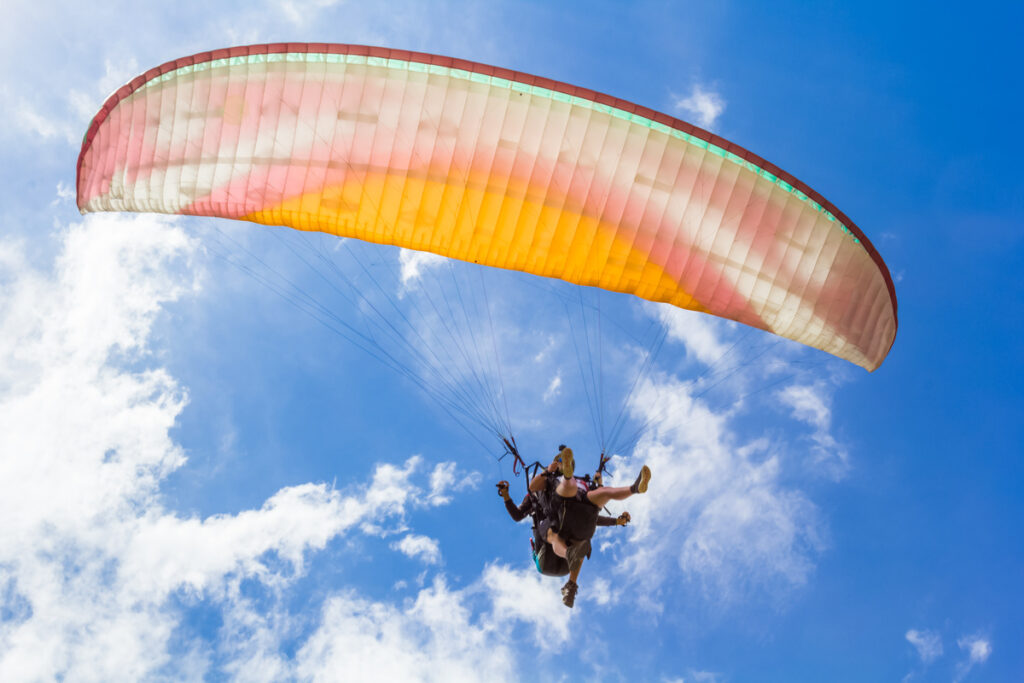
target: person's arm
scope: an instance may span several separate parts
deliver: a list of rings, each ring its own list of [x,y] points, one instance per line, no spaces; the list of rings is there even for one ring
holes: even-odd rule
[[[506,508],[513,520],[513,521],[517,522],[521,521],[522,517],[519,513],[519,510],[511,500],[509,494],[509,486],[508,482],[503,480],[496,485],[498,490],[499,495],[503,498]]]
[[[519,522],[531,513],[533,509],[533,502],[529,494],[524,498],[522,503],[517,507],[511,500],[508,490],[509,486],[507,481],[502,481],[497,484],[499,495],[503,498],[506,509],[515,522]]]
[[[556,458],[548,467],[545,471],[540,472],[532,478],[528,486],[529,491],[536,492],[544,490],[547,486],[550,478],[557,475],[555,473],[560,466],[560,462]]]
[[[628,512],[624,512],[616,518],[600,515],[597,519],[597,526],[624,526],[628,524],[631,518]]]
[[[505,498],[505,505],[507,510],[514,521],[519,522],[528,516],[532,510],[533,505],[528,493],[522,503],[517,507],[510,498]]]

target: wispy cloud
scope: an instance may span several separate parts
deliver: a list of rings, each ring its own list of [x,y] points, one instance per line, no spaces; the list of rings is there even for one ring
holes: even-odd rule
[[[989,640],[981,636],[976,635],[961,637],[957,642],[959,647],[968,653],[969,661],[973,664],[985,662],[991,654],[992,648]]]
[[[428,504],[435,506],[447,504],[451,499],[449,494],[454,490],[459,490],[464,488],[466,482],[473,481],[471,477],[464,477],[460,480],[457,474],[455,462],[447,462],[435,465],[430,476],[430,488],[427,497]]]
[[[721,674],[714,672],[690,669],[686,677],[662,678],[660,683],[687,683],[690,681],[697,683],[717,683],[720,679]]]
[[[75,120],[69,118],[48,110],[24,97],[5,97],[7,113],[1,117],[8,122],[8,127],[27,135],[47,141],[57,140],[70,144],[79,139],[81,135]]]
[[[412,289],[428,269],[440,267],[447,263],[447,259],[436,254],[406,249],[402,249],[399,253],[400,275],[402,286],[404,291]]]
[[[30,139],[62,143],[75,147],[80,143],[88,121],[95,115],[101,103],[118,88],[138,73],[138,66],[134,59],[128,58],[121,64],[108,59],[105,63],[105,74],[97,79],[87,79],[85,87],[81,81],[66,89],[52,87],[44,88],[21,87],[16,90],[17,81],[13,79],[0,90],[3,102],[0,112],[0,121],[4,122],[4,128],[28,135]]]
[[[957,666],[955,681],[962,681],[974,667],[987,661],[992,653],[992,645],[988,638],[978,634],[960,637],[957,641],[959,648],[967,654],[967,660],[960,662]]]
[[[559,395],[562,385],[562,375],[560,369],[557,374],[552,379],[544,393],[542,399],[546,404]]]
[[[776,395],[781,404],[790,408],[794,418],[813,427],[811,439],[813,443],[812,458],[814,465],[827,475],[836,480],[845,475],[849,468],[847,451],[831,433],[831,397],[822,381],[815,384],[794,384],[779,391]]]
[[[68,99],[77,120],[88,121],[95,115],[101,103],[123,85],[127,83],[140,72],[137,60],[133,57],[128,57],[121,61],[117,61],[107,58],[104,62],[104,74],[93,83],[92,87],[85,90],[78,88],[71,89],[68,94]],[[83,132],[79,131],[79,138]]]
[[[715,672],[707,671],[692,670],[689,675],[690,675],[691,679],[697,683],[717,683],[720,679],[721,674]]]
[[[805,583],[814,566],[814,557],[824,547],[823,532],[817,509],[801,491],[783,485],[779,457],[768,442],[759,440],[744,445],[730,429],[728,416],[714,413],[706,404],[693,398],[690,386],[671,378],[645,384],[638,392],[631,407],[641,419],[655,415],[658,420],[637,447],[633,458],[613,460],[614,471],[624,473],[618,484],[627,483],[643,462],[654,471],[649,495],[634,497],[627,502],[635,524],[622,567],[636,580],[654,588],[680,570],[717,600],[731,600],[758,591],[797,586]]]
[[[320,11],[340,4],[341,0],[276,0],[274,3],[289,22],[298,27],[308,26],[318,20]]]
[[[708,130],[712,130],[726,107],[726,102],[717,92],[701,84],[694,84],[688,95],[676,98],[673,105],[676,112],[685,118]]]
[[[927,630],[920,631],[915,629],[910,629],[905,633],[906,640],[914,646],[923,664],[928,664],[934,661],[943,654],[943,649],[941,639],[938,633]]]
[[[792,483],[785,467],[808,473],[821,471],[824,456],[802,461],[791,454],[798,451],[787,432],[745,434],[735,425],[746,409],[744,400],[754,387],[777,375],[774,365],[783,358],[772,359],[758,351],[756,363],[739,362],[735,367],[736,383],[723,386],[723,396],[713,403],[704,397],[703,385],[671,375],[654,375],[640,384],[629,407],[633,418],[650,426],[631,457],[612,460],[617,485],[628,484],[644,462],[653,472],[650,495],[634,497],[622,505],[631,511],[634,523],[628,542],[614,548],[623,573],[653,589],[680,572],[695,587],[717,603],[724,604],[755,596],[773,599],[807,582],[826,543],[825,524],[809,495]],[[744,336],[729,325],[659,310],[653,314],[703,364],[715,365]],[[838,447],[832,434],[829,387],[797,380],[796,384],[781,390],[794,420],[813,426],[815,448]]]
[[[711,365],[723,357],[730,347],[721,341],[716,330],[723,322],[705,314],[685,310],[665,304],[647,304],[646,308],[666,327],[669,338],[684,344],[688,355],[691,355],[705,365]]]

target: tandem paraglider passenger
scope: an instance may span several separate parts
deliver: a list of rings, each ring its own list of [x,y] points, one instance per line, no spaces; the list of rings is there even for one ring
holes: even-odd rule
[[[573,607],[578,588],[577,580],[584,560],[590,557],[591,551],[590,541],[597,526],[627,525],[631,519],[627,511],[616,518],[600,516],[599,512],[610,500],[623,500],[637,493],[645,493],[652,473],[645,464],[633,485],[628,487],[605,487],[600,484],[600,474],[595,476],[596,482],[587,477],[582,479],[574,477],[575,463],[572,450],[563,445],[556,457],[546,470],[533,477],[529,484],[529,493],[520,505],[516,507],[507,494],[507,482],[498,483],[499,492],[506,501],[506,507],[514,520],[518,521],[530,514],[534,519],[534,557],[539,571],[546,575],[570,577],[561,590],[564,605]]]

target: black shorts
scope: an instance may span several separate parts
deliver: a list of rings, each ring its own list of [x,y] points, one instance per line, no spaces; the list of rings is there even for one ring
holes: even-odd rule
[[[600,509],[587,498],[584,491],[578,490],[576,496],[569,498],[558,497],[561,503],[559,512],[557,532],[568,544],[590,539],[595,532]]]

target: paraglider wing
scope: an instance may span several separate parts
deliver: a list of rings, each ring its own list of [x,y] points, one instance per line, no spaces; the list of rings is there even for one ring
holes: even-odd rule
[[[879,366],[893,343],[897,327],[896,298],[888,270],[872,244],[850,220],[807,186],[746,150],[683,121],[595,92],[499,68],[420,53],[345,45],[280,44],[232,48],[179,59],[143,74],[116,92],[104,105],[87,132],[78,163],[78,205],[82,211],[141,211],[225,217],[361,239],[618,291],[739,321],[826,351],[872,370]]]

